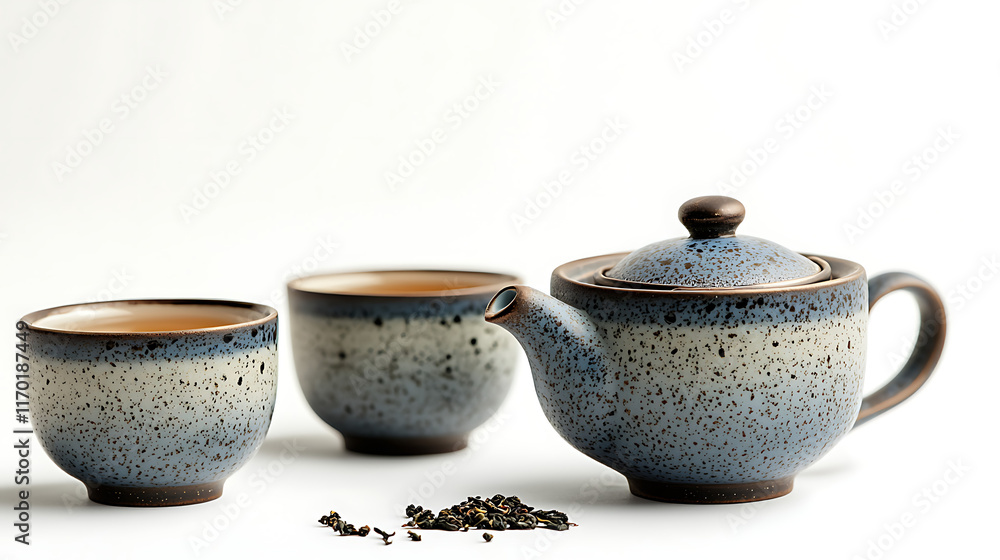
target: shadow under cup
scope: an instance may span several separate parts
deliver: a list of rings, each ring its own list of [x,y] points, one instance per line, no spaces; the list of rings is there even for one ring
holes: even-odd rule
[[[404,270],[326,274],[297,279],[288,284],[293,352],[298,378],[307,401],[321,419],[343,434],[348,451],[389,455],[427,454],[455,451],[466,447],[469,433],[495,413],[509,391],[520,350],[516,340],[505,331],[485,322],[482,314],[493,295],[501,288],[519,281],[513,275],[458,271]]]
[[[86,484],[90,500],[111,505],[136,506],[168,506],[205,502],[221,496],[224,481],[251,458],[265,437],[274,407],[277,378],[277,312],[270,307],[248,303],[212,300],[134,300],[65,306],[36,312],[23,317],[29,352],[29,406],[35,433],[47,453],[60,468]]]

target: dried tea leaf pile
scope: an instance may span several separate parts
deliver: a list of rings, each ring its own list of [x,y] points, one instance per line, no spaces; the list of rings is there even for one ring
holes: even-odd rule
[[[343,536],[357,536],[364,537],[368,535],[371,529],[367,525],[357,529],[351,524],[346,523],[336,511],[330,511],[329,515],[324,515],[319,519],[319,523],[330,527]]]
[[[524,503],[516,496],[508,497],[499,494],[484,500],[480,496],[470,497],[465,501],[440,511],[437,515],[421,506],[412,504],[406,507],[405,515],[411,519],[403,526],[450,531],[468,530],[471,528],[501,531],[508,530],[532,530],[536,528],[545,528],[560,531],[566,530],[575,523],[570,523],[566,514],[555,510],[539,510]]]
[[[563,531],[576,524],[569,521],[565,513],[555,510],[540,510],[523,503],[518,497],[498,494],[484,501],[480,496],[470,497],[465,501],[440,511],[437,515],[421,506],[410,504],[404,512],[410,519],[402,527],[451,531],[468,531],[472,528],[497,531],[516,530],[530,530],[541,528]],[[319,523],[331,528],[342,536],[368,536],[372,529],[367,525],[358,528],[348,523],[335,511],[330,511],[329,515],[320,516]],[[391,539],[396,533],[388,533],[376,527],[373,531],[380,536],[386,545],[392,544]],[[423,536],[413,531],[406,531],[410,541],[421,541]],[[483,533],[483,539],[488,543],[495,537],[489,533]]]

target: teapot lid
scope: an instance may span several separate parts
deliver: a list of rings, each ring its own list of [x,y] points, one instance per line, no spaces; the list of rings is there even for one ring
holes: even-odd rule
[[[804,256],[769,240],[735,234],[736,229],[745,217],[745,208],[738,200],[723,196],[705,196],[689,200],[680,207],[678,214],[680,220],[690,233],[690,237],[669,239],[647,245],[629,254],[612,267],[600,270],[595,275],[595,282],[601,285],[645,289],[709,289],[781,287],[814,283],[831,278],[830,267],[822,258]]]

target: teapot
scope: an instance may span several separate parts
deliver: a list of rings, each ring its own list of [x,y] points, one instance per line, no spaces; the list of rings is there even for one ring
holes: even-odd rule
[[[691,236],[653,243],[634,251],[586,258],[561,265],[551,275],[551,296],[521,284],[502,288],[488,304],[484,319],[511,332],[526,352],[541,409],[556,431],[576,449],[627,477],[631,493],[647,499],[684,503],[739,503],[775,498],[791,492],[795,475],[822,457],[849,431],[904,401],[924,384],[941,357],[946,327],[944,305],[935,290],[918,276],[894,271],[868,279],[863,266],[845,259],[796,253],[768,240],[735,234],[746,213],[742,203],[729,197],[710,196],[691,199],[679,208],[679,218]],[[904,367],[886,384],[868,395],[863,394],[869,309],[884,296],[899,289],[910,293],[920,306],[920,336]]]

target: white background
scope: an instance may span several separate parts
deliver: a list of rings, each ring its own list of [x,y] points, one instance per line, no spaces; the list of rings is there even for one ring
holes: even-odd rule
[[[622,478],[561,442],[540,412],[523,359],[514,389],[497,419],[474,435],[474,449],[444,457],[374,458],[344,453],[341,439],[311,413],[299,391],[284,321],[278,403],[267,442],[254,460],[230,479],[221,500],[192,507],[134,510],[95,505],[81,498],[83,486],[57,469],[36,444],[31,471],[31,548],[13,544],[13,449],[0,454],[0,556],[22,558],[233,557],[473,554],[508,558],[653,553],[666,557],[961,558],[984,546],[995,550],[996,336],[996,228],[1000,61],[997,3],[899,0],[812,2],[405,1],[391,14],[385,1],[324,2],[191,2],[71,2],[55,11],[50,0],[21,0],[0,6],[0,256],[3,262],[1,315],[10,328],[22,314],[46,307],[107,298],[196,297],[239,299],[272,304],[285,314],[284,282],[304,271],[426,266],[509,271],[546,290],[551,269],[570,259],[624,250],[683,233],[675,209],[689,197],[724,192],[742,200],[749,212],[740,232],[781,242],[797,250],[858,260],[871,273],[911,269],[938,287],[950,306],[949,338],[939,369],[918,396],[852,435],[798,479],[790,496],[750,506],[691,506],[654,503],[631,497]],[[574,511],[580,526],[565,533],[509,531],[485,545],[478,534],[430,533],[419,543],[335,537],[314,520],[333,507],[357,525],[399,526],[402,507],[422,490],[424,505],[437,510],[474,494],[513,493],[533,505]],[[886,380],[914,337],[916,312],[905,295],[879,304],[870,329],[869,389]],[[435,149],[399,181],[386,180],[428,138]],[[610,143],[597,142],[610,119],[625,127]],[[249,135],[268,141],[250,157]],[[12,390],[5,405],[13,428]],[[231,160],[240,173],[222,177]],[[746,180],[732,182],[740,165]]]

